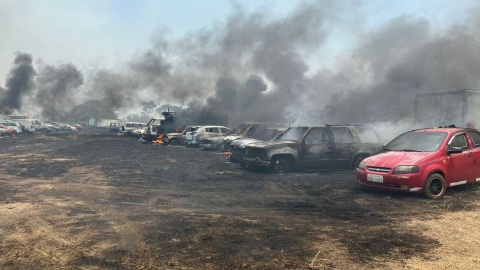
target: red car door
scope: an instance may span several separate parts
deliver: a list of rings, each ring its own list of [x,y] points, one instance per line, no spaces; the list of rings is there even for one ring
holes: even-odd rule
[[[473,175],[474,181],[480,181],[480,133],[476,131],[468,131],[468,135],[470,138],[473,148],[473,150],[471,150],[474,166]]]
[[[447,147],[452,148],[459,148],[464,151],[462,153],[454,154],[450,154],[446,180],[448,186],[453,186],[463,184],[472,181],[474,175],[473,174],[474,166],[473,159],[473,155],[470,149],[468,142],[467,137],[465,133],[461,133],[459,134],[455,134]]]

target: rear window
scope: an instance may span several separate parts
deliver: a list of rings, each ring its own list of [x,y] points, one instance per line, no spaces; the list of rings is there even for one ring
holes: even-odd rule
[[[300,141],[305,133],[308,129],[308,127],[294,127],[296,128],[291,128],[287,130],[276,138],[276,140],[283,141]]]
[[[331,128],[335,142],[336,143],[353,143],[353,138],[350,129],[346,127],[333,127]]]
[[[480,147],[480,134],[476,132],[470,131],[469,130],[468,134],[470,137],[475,148],[478,147]]]
[[[219,133],[218,128],[214,127],[216,128],[205,128],[205,131],[208,133]]]

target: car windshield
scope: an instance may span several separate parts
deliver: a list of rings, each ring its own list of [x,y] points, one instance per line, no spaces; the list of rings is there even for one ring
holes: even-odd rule
[[[297,127],[295,128],[291,128],[286,131],[282,134],[278,136],[275,140],[282,141],[300,141],[303,136],[308,129],[307,127]]]
[[[229,131],[228,135],[240,135],[244,133],[248,127],[247,125],[242,124],[238,126],[230,132]]]
[[[279,130],[277,129],[265,129],[255,133],[252,137],[252,138],[265,141],[273,139],[277,134],[278,136]]]
[[[390,151],[401,151],[424,152],[433,152],[438,150],[444,141],[447,136],[447,133],[439,132],[409,132],[399,136],[386,145],[383,149]]]

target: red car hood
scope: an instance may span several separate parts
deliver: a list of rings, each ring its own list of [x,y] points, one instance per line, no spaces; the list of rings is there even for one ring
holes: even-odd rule
[[[372,156],[364,160],[368,166],[381,167],[389,168],[393,168],[399,165],[418,165],[422,164],[424,160],[428,160],[435,155],[435,152],[402,152],[391,151],[373,156]]]

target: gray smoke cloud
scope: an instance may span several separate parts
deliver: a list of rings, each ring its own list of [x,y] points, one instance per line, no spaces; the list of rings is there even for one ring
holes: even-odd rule
[[[22,106],[22,98],[31,92],[35,86],[34,77],[36,74],[35,70],[32,64],[33,60],[32,56],[25,53],[17,52],[14,60],[12,69],[10,71],[5,84],[6,89],[0,89],[0,113],[9,114],[16,110],[20,110]]]
[[[457,24],[440,31],[434,31],[429,23],[422,19],[405,16],[391,20],[390,23],[364,37],[365,43],[358,47],[353,54],[358,70],[355,76],[363,76],[367,79],[367,83],[360,87],[354,87],[333,94],[325,110],[329,118],[337,122],[360,123],[370,123],[386,121],[395,121],[413,118],[415,94],[422,93],[443,92],[462,89],[480,89],[480,44],[478,19],[464,24]]]
[[[73,64],[61,64],[57,66],[47,65],[42,67],[36,80],[38,88],[35,97],[35,104],[40,107],[42,117],[47,120],[56,121],[63,119],[65,114],[73,108],[76,104],[76,98],[75,96],[79,86],[83,85],[83,75]]]
[[[413,119],[415,93],[440,92],[465,88],[480,89],[480,9],[478,5],[465,13],[465,21],[441,29],[424,18],[405,16],[391,19],[388,23],[369,31],[350,31],[342,28],[343,34],[352,34],[358,42],[343,53],[332,68],[321,64],[319,69],[311,56],[322,56],[324,47],[334,29],[337,25],[361,28],[361,18],[350,18],[359,2],[325,1],[300,2],[294,11],[286,15],[274,16],[265,9],[249,12],[234,3],[232,11],[225,21],[215,23],[210,27],[191,32],[181,37],[171,37],[163,32],[157,37],[150,49],[136,54],[120,68],[98,70],[85,74],[85,83],[79,88],[79,77],[63,75],[68,83],[58,84],[61,93],[78,92],[75,99],[52,107],[63,108],[72,102],[78,104],[87,99],[101,99],[106,97],[125,111],[136,109],[141,101],[154,101],[157,105],[168,103],[186,106],[193,110],[229,112],[230,127],[245,121],[263,121],[286,122],[293,124],[363,124],[388,123],[393,125]],[[6,85],[7,90],[2,90],[0,96],[5,97],[10,88]],[[59,72],[60,66],[51,70]],[[39,82],[39,90],[45,88]]]

